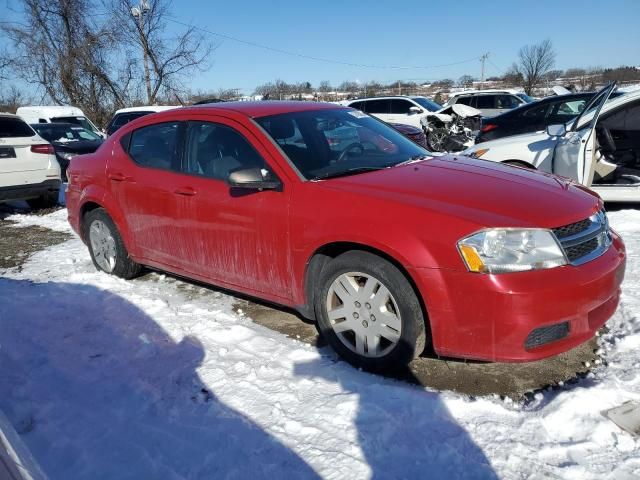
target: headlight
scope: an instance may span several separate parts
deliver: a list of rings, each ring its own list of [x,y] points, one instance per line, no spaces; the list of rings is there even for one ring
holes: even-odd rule
[[[567,260],[553,233],[549,230],[543,229],[489,229],[474,234],[459,241],[458,248],[469,271],[481,273],[501,273],[525,271],[551,268],[568,264]]]
[[[70,160],[76,156],[78,155],[76,153],[64,152],[59,152],[58,155],[66,160]]]
[[[468,157],[478,159],[476,158],[480,158],[490,150],[487,148],[484,149],[479,149],[469,154],[468,153]]]

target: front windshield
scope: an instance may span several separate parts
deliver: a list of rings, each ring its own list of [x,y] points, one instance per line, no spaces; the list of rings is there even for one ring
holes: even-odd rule
[[[97,133],[98,129],[85,117],[81,116],[71,116],[69,117],[61,117],[51,118],[52,122],[59,123],[69,123],[81,126],[87,130],[92,131]]]
[[[430,155],[427,151],[382,122],[354,109],[330,109],[287,113],[260,118],[256,120],[281,148],[295,166],[306,179],[314,180],[352,174],[391,167],[400,163]]]
[[[92,141],[101,140],[101,137],[90,131],[82,127],[69,124],[70,125],[57,124],[53,123],[51,124],[35,124],[33,126],[41,137],[50,142],[64,143],[78,141]]]
[[[419,104],[428,111],[433,112],[435,112],[443,108],[442,107],[442,106],[435,102],[423,97],[412,97],[412,100]]]

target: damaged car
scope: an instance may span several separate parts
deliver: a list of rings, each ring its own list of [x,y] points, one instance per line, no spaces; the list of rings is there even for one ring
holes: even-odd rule
[[[469,147],[474,144],[474,140],[480,127],[481,121],[481,111],[463,104],[454,104],[436,112],[426,114],[421,120],[422,126],[426,134],[427,148],[434,152],[457,152]]]
[[[610,84],[598,92],[575,119],[565,123],[548,126],[545,131],[513,136],[478,144],[464,151],[464,155],[548,172],[572,179],[578,183],[594,190],[606,201],[640,202],[640,90],[624,94],[608,101],[616,85]]]

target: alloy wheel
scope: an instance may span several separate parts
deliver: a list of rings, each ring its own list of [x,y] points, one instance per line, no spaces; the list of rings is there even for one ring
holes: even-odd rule
[[[106,224],[100,220],[96,220],[91,223],[89,231],[89,239],[91,244],[91,248],[96,262],[102,270],[110,274],[115,267],[116,261],[116,244],[115,240]]]
[[[402,323],[399,308],[393,296],[385,285],[378,279],[368,274],[357,272],[343,273],[335,279],[329,288],[326,301],[326,309],[328,318],[333,330],[341,342],[348,348],[359,355],[370,358],[381,357],[389,353],[397,344],[400,340]]]

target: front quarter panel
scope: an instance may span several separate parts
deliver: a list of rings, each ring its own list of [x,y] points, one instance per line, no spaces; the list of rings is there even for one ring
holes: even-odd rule
[[[448,212],[437,213],[421,207],[407,206],[386,198],[367,197],[350,192],[325,186],[322,182],[304,182],[296,186],[292,201],[291,236],[292,240],[294,276],[299,283],[297,291],[301,295],[307,265],[315,252],[331,243],[351,243],[382,252],[399,263],[409,272],[416,268],[443,268],[464,271],[465,267],[456,248],[456,241],[479,227]],[[296,300],[301,304],[305,301],[300,295]]]
[[[553,166],[552,162],[553,154],[557,141],[557,137],[551,137],[545,132],[535,132],[537,133],[516,135],[492,141],[484,142],[477,144],[461,153],[464,155],[469,155],[481,149],[489,149],[481,158],[487,160],[498,162],[503,162],[511,160],[518,160],[526,162],[538,169],[543,171],[552,173]]]

